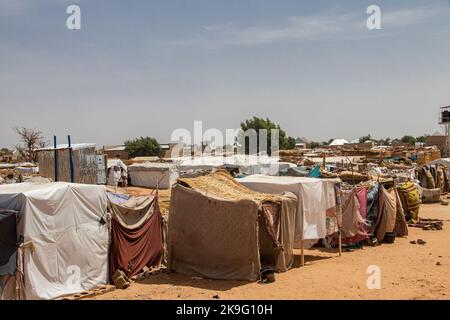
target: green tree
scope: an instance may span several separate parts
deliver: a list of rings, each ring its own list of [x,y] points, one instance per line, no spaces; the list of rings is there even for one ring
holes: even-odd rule
[[[417,137],[416,138],[416,142],[425,143],[428,136],[429,135],[425,135]]]
[[[125,150],[129,153],[130,157],[147,156],[158,156],[161,150],[157,140],[151,137],[142,137],[131,140],[128,140],[124,142]]]
[[[416,138],[412,136],[406,135],[402,137],[401,140],[402,143],[407,143],[411,145],[414,145],[416,142]]]
[[[261,151],[260,150],[259,131],[265,129],[267,133],[267,152],[270,156],[271,150],[271,129],[279,129],[279,146],[280,150],[293,149],[295,148],[295,138],[288,136],[285,131],[281,129],[280,125],[276,124],[268,119],[270,118],[263,119],[263,118],[254,117],[251,119],[246,120],[243,122],[241,122],[241,129],[244,131],[250,130],[252,129],[256,131],[257,137],[257,152]],[[245,138],[245,151],[247,155],[249,152],[249,138],[247,135]]]

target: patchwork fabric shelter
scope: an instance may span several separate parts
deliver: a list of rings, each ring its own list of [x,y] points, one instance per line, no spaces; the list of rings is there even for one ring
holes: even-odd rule
[[[163,220],[158,205],[158,196],[149,196],[133,197],[121,201],[120,198],[108,193],[109,202],[108,207],[112,217],[111,226],[111,231],[110,270],[111,278],[117,270],[122,270],[129,278],[141,272],[144,268],[159,265],[163,257],[164,250],[163,239]]]
[[[363,211],[367,209],[361,206],[362,203],[364,206],[363,199],[364,195],[367,193],[366,189],[357,190],[356,188],[352,190],[342,190],[342,231],[345,243],[352,242],[358,240],[366,235],[364,231],[366,225],[365,220],[366,213]],[[362,193],[362,197],[358,198],[358,191]],[[360,199],[362,200],[360,203]]]
[[[419,213],[421,202],[421,198],[420,193],[418,188],[415,184],[411,182],[406,183],[401,185],[397,188],[399,195],[400,200],[402,204],[406,218],[407,219],[413,221],[414,223],[418,222],[419,218]]]
[[[168,233],[168,268],[180,273],[216,279],[245,280],[253,281],[258,279],[263,265],[281,272],[292,267],[297,200],[293,194],[277,196],[255,192],[239,184],[227,172],[217,171],[205,176],[189,179],[180,179],[172,191]]]
[[[41,184],[25,183],[0,186],[0,210],[13,210],[19,212],[20,217],[17,227],[17,239],[23,238],[23,257],[17,256],[17,267],[21,264],[23,258],[23,266],[20,270],[16,270],[16,277],[23,277],[23,286],[26,299],[50,299],[94,288],[107,283],[108,275],[107,264],[109,240],[109,233],[107,223],[107,202],[105,186],[83,185],[59,182]]]

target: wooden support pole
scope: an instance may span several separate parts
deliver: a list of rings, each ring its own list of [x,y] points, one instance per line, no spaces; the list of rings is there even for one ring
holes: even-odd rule
[[[335,185],[336,199],[337,208],[336,215],[336,220],[338,227],[338,247],[339,257],[343,256],[342,255],[342,225],[341,227],[342,221],[342,188],[341,184],[337,184],[339,185]]]

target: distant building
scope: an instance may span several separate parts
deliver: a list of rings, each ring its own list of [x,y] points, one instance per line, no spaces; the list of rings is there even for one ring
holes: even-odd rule
[[[117,158],[118,155],[121,160],[127,160],[129,159],[129,155],[127,151],[126,150],[124,145],[110,145],[108,146],[104,146],[103,149],[103,153],[110,159]]]
[[[311,142],[305,138],[299,138],[295,139],[295,148],[298,149],[306,149],[310,147]]]
[[[37,149],[39,168],[39,174],[43,177],[52,179],[55,181],[71,182],[73,174],[73,182],[85,184],[97,184],[98,171],[99,167],[97,162],[96,145],[93,143],[83,143],[81,144],[72,144],[70,149],[67,144],[56,145],[56,149],[52,147]],[[55,173],[55,165],[57,169]],[[55,153],[57,156],[55,159]]]
[[[165,159],[174,157],[174,158],[183,156],[183,152],[184,148],[183,144],[179,143],[168,143],[164,144],[160,144],[160,148],[161,150],[159,156],[159,158]]]
[[[0,162],[12,162],[13,160],[13,155],[11,154],[2,154],[4,155],[0,155]]]
[[[24,160],[19,151],[15,150],[14,151],[6,153],[0,153],[0,162],[8,162],[8,163],[12,162],[16,162],[23,161]]]
[[[427,137],[426,140],[425,145],[428,146],[436,146],[440,149],[442,158],[443,157],[445,157],[449,156],[449,144],[448,137],[439,133],[434,133],[436,134]]]

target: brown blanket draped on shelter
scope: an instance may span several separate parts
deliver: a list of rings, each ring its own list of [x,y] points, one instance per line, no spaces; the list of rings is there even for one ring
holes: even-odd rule
[[[159,265],[163,257],[164,250],[163,243],[163,220],[159,209],[157,195],[146,197],[133,197],[128,201],[121,204],[117,204],[110,201],[108,207],[112,216],[111,227],[110,269],[110,278],[118,270],[122,270],[128,277],[132,277],[142,271],[145,266],[149,267]]]

